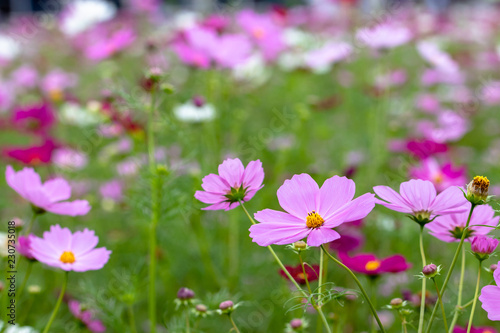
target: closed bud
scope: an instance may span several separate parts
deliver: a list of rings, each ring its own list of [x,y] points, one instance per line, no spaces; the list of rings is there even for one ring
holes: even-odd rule
[[[181,300],[189,300],[195,297],[195,293],[191,289],[185,288],[180,288],[177,294],[177,298]]]
[[[208,309],[207,306],[206,306],[202,304],[198,304],[198,306],[197,304],[195,308],[196,310],[197,311],[202,313],[206,313]]]
[[[423,267],[422,272],[426,278],[427,277],[431,278],[434,277],[438,273],[438,269],[436,265],[434,264],[430,264]]]
[[[467,191],[466,198],[473,204],[478,205],[486,203],[488,198],[488,193],[490,182],[487,177],[481,176],[476,176],[467,186]]]
[[[402,306],[403,302],[404,301],[400,298],[395,298],[390,301],[390,305],[394,308],[398,308]]]
[[[497,247],[499,242],[498,240],[484,235],[480,235],[473,238],[471,242],[471,249],[472,251],[478,259],[478,260],[482,261],[488,258],[494,251]]]
[[[493,272],[497,269],[498,265],[497,267],[497,264],[492,264],[490,267],[490,271]]]
[[[234,303],[230,300],[228,300],[221,303],[220,302],[219,308],[220,310],[225,311],[231,311],[234,305]]]
[[[295,318],[290,321],[290,327],[294,329],[297,329],[302,328],[303,324],[303,323],[302,319]]]
[[[303,250],[307,248],[307,244],[303,241],[298,241],[294,243],[293,242],[293,247],[297,250]]]

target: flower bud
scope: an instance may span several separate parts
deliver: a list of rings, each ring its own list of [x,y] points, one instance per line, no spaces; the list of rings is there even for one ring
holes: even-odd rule
[[[302,319],[295,318],[290,321],[290,327],[293,329],[297,329],[302,328],[303,324],[303,323]]]
[[[180,288],[177,294],[177,298],[181,300],[189,300],[195,297],[195,293],[191,290],[187,288]]]
[[[478,205],[486,203],[488,198],[488,191],[490,182],[487,177],[481,176],[476,176],[467,186],[467,191],[466,198],[473,204]]]
[[[234,303],[230,300],[228,300],[221,303],[220,302],[219,308],[220,310],[225,311],[229,311],[233,309]]]
[[[303,241],[298,241],[294,243],[293,242],[293,247],[297,250],[303,250],[307,248],[307,244]]]
[[[402,306],[403,302],[404,301],[400,298],[395,298],[390,301],[390,305],[394,308],[398,308]]]
[[[41,291],[41,287],[38,285],[30,285],[27,287],[27,291],[31,294],[39,294]]]
[[[205,97],[199,96],[195,96],[192,101],[195,106],[198,107],[202,107],[206,102],[204,98]]]
[[[199,304],[195,306],[196,311],[203,313],[206,313],[208,309],[204,304]]]
[[[434,264],[430,264],[423,267],[422,272],[426,278],[427,277],[431,278],[435,276],[436,276],[438,269],[436,265]]]
[[[490,267],[490,271],[493,272],[497,269],[498,265],[497,267],[497,264],[492,264]]]
[[[489,258],[490,254],[494,252],[494,251],[498,245],[499,241],[497,239],[488,237],[488,236],[481,235],[473,238],[471,244],[471,249],[474,253],[478,260],[482,261]]]
[[[173,85],[172,85],[168,83],[162,83],[160,86],[161,91],[163,91],[165,93],[170,95],[170,94],[174,93],[175,89],[174,89]]]

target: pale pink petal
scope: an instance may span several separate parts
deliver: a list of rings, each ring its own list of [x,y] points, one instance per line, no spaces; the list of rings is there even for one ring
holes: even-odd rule
[[[289,180],[285,180],[284,184],[278,189],[277,194],[281,207],[289,213],[305,221],[308,213],[316,209],[316,201],[319,195],[319,188],[316,182],[307,174],[301,174],[299,175],[295,175]]]
[[[354,221],[359,220],[367,216],[373,209],[375,205],[375,195],[371,193],[367,193],[349,202],[343,206],[332,215],[323,225],[325,227],[332,228],[337,226],[345,222],[350,222]]]
[[[407,202],[411,204],[415,212],[422,211],[428,211],[431,205],[436,197],[436,190],[432,182],[418,179],[418,180],[413,179],[407,182],[403,182],[400,186],[400,191],[401,195]]]
[[[242,180],[242,184],[246,187],[250,187],[251,189],[255,189],[260,188],[264,179],[264,171],[262,166],[262,162],[259,160],[254,161],[250,161],[247,166],[243,174]]]
[[[323,227],[313,229],[310,233],[307,239],[307,244],[310,246],[319,246],[323,244],[328,243],[337,239],[341,237],[339,233],[338,233],[332,229],[327,228]]]
[[[68,200],[71,195],[71,188],[67,182],[63,179],[54,179],[46,181],[42,186],[45,192],[52,203],[64,200]]]
[[[218,175],[214,174],[209,174],[202,179],[202,187],[205,191],[209,192],[222,194],[226,194],[230,191],[230,187],[227,181],[222,178]]]
[[[258,223],[250,227],[250,236],[259,246],[267,246],[272,244],[281,245],[290,244],[295,242],[304,238],[309,234],[310,230],[303,225],[291,225],[284,223]]]
[[[348,202],[353,199],[355,192],[355,182],[345,177],[333,176],[325,181],[319,191],[319,199],[317,203],[316,211],[326,220],[330,216],[338,209]]]
[[[196,191],[194,197],[198,200],[204,203],[209,204],[219,203],[228,200],[222,195],[217,193],[213,193],[201,191]]]
[[[218,169],[220,177],[226,180],[226,181],[231,187],[238,188],[241,186],[241,181],[244,171],[244,167],[240,159],[237,158],[233,159],[227,159],[220,165]]]
[[[500,286],[500,269],[499,271],[498,269],[494,271],[493,275],[495,282],[498,285],[496,286]],[[500,264],[500,260],[497,264],[497,265]]]
[[[54,203],[47,207],[42,207],[46,210],[55,214],[74,216],[86,215],[90,211],[91,207],[88,202],[89,201],[83,200],[77,200],[70,202],[66,202]]]
[[[376,186],[372,188],[376,194],[382,199],[388,202],[388,203],[379,200],[375,203],[383,205],[388,208],[395,211],[407,213],[412,213],[412,205],[405,200],[402,196],[391,188],[387,186]]]
[[[290,214],[274,210],[269,209],[265,209],[254,214],[254,219],[262,223],[282,223],[290,225],[299,225],[306,228],[306,221],[298,218]]]
[[[434,215],[440,215],[456,213],[467,211],[469,207],[468,201],[465,198],[462,191],[458,187],[454,186],[450,187],[439,194],[435,199],[430,208]]]
[[[59,251],[59,256],[65,251],[71,251],[72,232],[67,228],[62,228],[58,225],[54,225],[50,227],[50,231],[43,232],[43,239],[47,245],[49,245],[56,250]]]
[[[105,248],[98,248],[88,252],[82,256],[75,257],[75,261],[72,265],[72,270],[77,272],[81,272],[91,270],[96,270],[100,269],[108,262],[111,252]]]
[[[83,255],[95,247],[98,243],[99,237],[95,236],[95,232],[87,229],[82,230],[84,231],[78,231],[73,234],[72,239],[71,246],[71,250],[76,257]]]
[[[479,298],[482,304],[482,308],[488,313],[488,319],[494,321],[500,321],[500,288],[497,286],[489,285],[482,288]]]
[[[6,180],[8,185],[12,188],[20,195],[25,199],[30,200],[30,196],[29,195],[32,190],[37,189],[39,190],[42,186],[40,176],[31,168],[25,168],[17,172],[9,165],[6,170]]]
[[[228,202],[222,202],[214,204],[213,205],[202,208],[202,210],[229,210],[239,206],[239,202],[233,203],[235,204],[231,204]]]

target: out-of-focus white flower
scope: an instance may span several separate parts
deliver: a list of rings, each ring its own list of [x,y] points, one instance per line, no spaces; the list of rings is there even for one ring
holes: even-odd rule
[[[12,38],[4,34],[0,34],[0,60],[11,60],[13,59],[20,53],[21,49],[20,44],[17,42]]]
[[[413,36],[411,31],[407,27],[391,22],[386,22],[372,27],[359,29],[356,35],[357,39],[371,48],[376,49],[390,49],[405,44],[411,40]]]
[[[268,79],[270,75],[270,71],[266,68],[266,64],[261,54],[254,54],[248,58],[245,62],[238,65],[233,69],[233,76],[236,80],[241,81],[248,82],[254,85],[259,85],[263,83]]]
[[[7,328],[4,333],[38,333],[38,331],[31,327],[27,326],[21,327],[18,325],[7,325]],[[0,323],[0,330],[3,329],[4,324],[1,320]]]
[[[199,98],[195,98],[186,103],[176,106],[173,111],[176,118],[181,121],[186,122],[200,122],[209,121],[215,118],[216,114],[216,111],[213,105],[206,103]]]
[[[8,241],[7,233],[0,232],[0,257],[6,257],[8,254],[8,245],[7,241]],[[0,324],[1,326],[1,322]]]
[[[183,30],[188,29],[194,27],[198,24],[200,17],[201,16],[197,13],[192,11],[182,11],[178,13],[177,13],[173,19],[173,27],[177,29]]]
[[[60,115],[61,121],[70,124],[78,126],[85,126],[94,125],[99,123],[101,119],[98,114],[93,113],[76,103],[72,102],[68,102],[63,105],[60,110]]]
[[[59,167],[64,169],[68,169],[79,170],[83,168],[87,165],[88,161],[87,155],[82,152],[73,149],[67,148],[58,148],[53,153],[52,160],[55,165]]]
[[[61,30],[66,34],[72,36],[76,35],[84,31],[98,23],[106,21],[114,17],[116,13],[116,8],[112,3],[104,1],[94,0],[80,0],[70,4],[63,15],[61,26]]]

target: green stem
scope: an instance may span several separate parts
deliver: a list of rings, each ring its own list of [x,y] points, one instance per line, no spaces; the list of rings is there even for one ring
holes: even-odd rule
[[[44,330],[43,329],[43,333],[48,333],[51,326],[56,316],[63,299],[67,286],[68,280],[68,276],[69,272],[67,270],[64,275],[64,280],[60,294],[55,306],[55,307],[49,320]]]
[[[228,316],[231,323],[235,332],[240,333],[240,332],[235,323],[230,313]]]
[[[38,213],[34,211],[31,219],[28,225],[28,227],[26,231],[25,235],[29,235],[31,231],[34,224],[34,220],[35,221],[38,214]]]
[[[473,303],[474,299],[471,300],[465,304],[461,306],[461,309],[464,309],[471,305]]]
[[[266,246],[282,270],[287,276],[290,281],[294,284],[298,291],[300,291],[305,299],[309,299],[309,296],[307,294],[300,286],[285,267],[271,246]],[[314,304],[316,302],[311,302],[311,304],[318,313],[328,333],[332,333],[327,320],[321,309],[321,306]],[[256,224],[254,220],[249,213],[241,200],[239,200],[241,206],[252,224]]]
[[[453,333],[454,327],[458,319],[459,314],[459,310],[462,308],[461,301],[462,303],[463,286],[465,270],[465,264],[466,260],[465,251],[465,247],[462,247],[462,254],[461,269],[458,294],[457,303],[452,321],[448,332]]]
[[[154,126],[155,96],[155,89],[151,93],[151,103],[148,115],[148,127],[147,131],[148,143],[148,150],[151,184],[151,223],[149,233],[149,289],[148,308],[150,324],[150,333],[156,333],[156,291],[155,287],[156,277],[156,258],[157,238],[156,234],[160,211],[159,202],[159,182],[157,178],[157,174],[155,158]]]
[[[324,247],[324,245],[320,245],[322,249],[328,257],[340,266],[344,268],[351,276],[354,280],[358,286],[365,299],[369,305],[370,308],[373,315],[376,320],[381,331],[384,333],[386,332],[374,307],[364,288],[357,277],[356,276],[350,269],[341,262],[331,255]]]
[[[420,312],[418,329],[418,333],[422,333],[424,324],[425,307],[426,291],[426,278],[422,278],[421,302],[420,307]],[[426,259],[424,250],[423,239],[423,233],[424,229],[422,225],[420,229],[419,244],[422,263],[422,267],[426,267]]]
[[[446,314],[442,300],[438,286],[436,281],[435,278],[432,278],[438,297],[438,301],[439,301],[442,312],[443,320],[446,332],[450,331],[449,330],[446,317]]]
[[[20,299],[20,297],[22,294],[27,283],[29,276],[30,276],[33,264],[33,261],[30,261],[29,260],[27,269],[22,283],[17,294],[17,298]]]
[[[302,271],[304,275],[304,280],[305,278],[306,285],[310,294],[312,294],[312,290],[309,283],[307,274],[306,273],[305,266],[302,257],[301,253],[299,250],[298,257],[299,255],[299,259],[302,269]]]
[[[480,284],[481,270],[482,261],[480,259],[479,262],[479,266],[477,278],[475,293],[473,300],[473,303],[469,320],[467,331],[467,333],[470,333],[472,325],[474,315],[478,297]]]
[[[131,305],[128,306],[128,311],[129,323],[132,333],[137,333],[135,319],[134,311],[133,310],[133,306]]]
[[[186,333],[190,333],[191,332],[190,327],[189,309],[190,308],[186,308],[185,312],[186,322]]]
[[[462,236],[448,271],[442,286],[441,288],[441,292],[440,296],[443,297],[445,291],[456,263],[464,242],[467,229],[468,229],[472,214],[474,209],[476,205],[471,203],[471,207],[465,227],[462,233]],[[426,333],[429,333],[431,330],[432,324],[437,311],[438,305],[439,304],[435,304],[432,312],[427,326]]]

